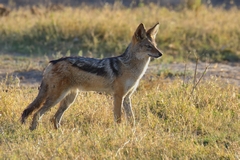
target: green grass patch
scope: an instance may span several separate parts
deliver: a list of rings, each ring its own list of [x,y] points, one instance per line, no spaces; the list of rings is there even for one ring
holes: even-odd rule
[[[98,57],[118,55],[122,53],[131,40],[131,36],[141,21],[148,28],[157,22],[160,22],[160,29],[156,38],[159,48],[164,52],[166,57],[175,57],[172,59],[182,59],[190,53],[196,52],[203,61],[239,61],[240,54],[239,41],[240,30],[239,26],[240,18],[238,15],[240,11],[234,8],[230,10],[226,10],[219,8],[207,8],[203,5],[197,10],[192,10],[184,9],[177,11],[159,7],[151,4],[135,8],[130,8],[111,6],[105,6],[101,8],[97,8],[83,5],[75,8],[65,7],[59,11],[50,11],[43,7],[37,8],[39,14],[32,14],[27,7],[12,11],[9,16],[0,18],[0,46],[2,52],[15,52],[30,55],[51,55],[60,52],[64,55],[69,52],[73,55],[77,55],[80,51],[83,56],[91,56]],[[194,58],[194,54],[190,54]]]

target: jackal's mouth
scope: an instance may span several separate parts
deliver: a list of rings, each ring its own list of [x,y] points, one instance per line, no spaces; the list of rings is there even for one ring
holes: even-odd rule
[[[151,57],[154,58],[158,58],[162,56],[162,54],[156,55],[147,54]]]

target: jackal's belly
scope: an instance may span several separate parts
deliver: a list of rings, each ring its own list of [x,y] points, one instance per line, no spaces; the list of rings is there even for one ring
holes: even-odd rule
[[[99,76],[95,75],[78,75],[78,77],[76,80],[75,78],[76,86],[79,90],[86,91],[91,91],[106,92],[111,93],[113,89],[112,83],[111,80],[106,77]]]
[[[105,85],[101,85],[87,84],[80,84],[82,85],[78,85],[77,88],[81,91],[92,91],[101,92],[112,93],[113,91],[114,90],[110,87]]]

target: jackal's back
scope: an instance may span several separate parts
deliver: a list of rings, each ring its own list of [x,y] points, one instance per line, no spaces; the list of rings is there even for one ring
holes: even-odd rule
[[[102,91],[111,92],[113,85],[115,80],[121,72],[121,64],[118,57],[114,57],[102,59],[89,58],[81,57],[66,57],[51,61],[49,65],[45,70],[44,75],[44,79],[48,80],[51,79],[51,82],[60,83],[60,80],[66,82],[66,85],[73,87],[77,87],[81,90],[85,90]]]

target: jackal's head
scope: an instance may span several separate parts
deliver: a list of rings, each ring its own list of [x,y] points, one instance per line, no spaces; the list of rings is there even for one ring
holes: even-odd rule
[[[156,24],[146,32],[144,25],[141,23],[136,30],[132,38],[132,43],[131,49],[137,54],[136,57],[140,59],[149,57],[158,58],[162,56],[162,52],[157,48],[155,40],[156,34],[158,33],[159,23]]]

